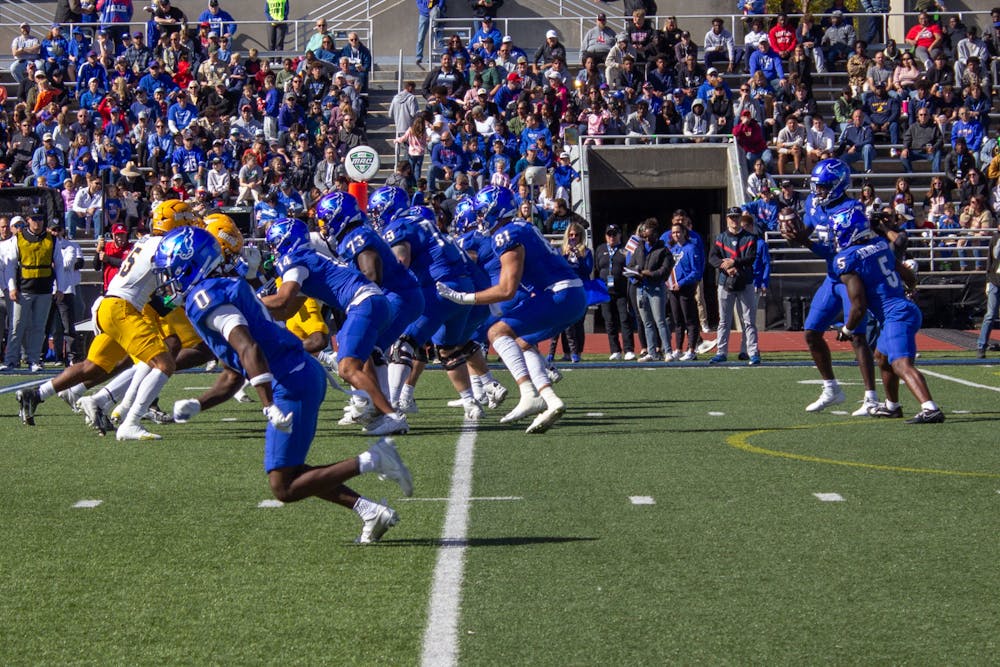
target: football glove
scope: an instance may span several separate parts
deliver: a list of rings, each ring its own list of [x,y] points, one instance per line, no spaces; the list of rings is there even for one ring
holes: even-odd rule
[[[453,289],[447,285],[441,282],[437,282],[436,287],[439,295],[446,299],[459,304],[466,305],[473,305],[475,302],[475,293],[460,292]]]
[[[273,404],[263,409],[263,413],[271,424],[278,430],[285,433],[292,433],[293,413],[284,414],[277,405]]]
[[[182,399],[175,401],[173,408],[173,415],[175,423],[185,423],[201,412],[201,403],[196,399]]]

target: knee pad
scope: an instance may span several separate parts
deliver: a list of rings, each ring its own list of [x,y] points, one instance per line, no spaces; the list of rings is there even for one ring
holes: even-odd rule
[[[450,353],[446,352],[444,347],[440,346],[436,346],[438,356],[445,370],[453,370],[459,368],[467,362],[467,355],[465,352],[465,347],[459,348],[453,348]]]
[[[398,364],[402,364],[412,368],[414,360],[421,361],[420,356],[421,352],[420,347],[412,337],[407,335],[403,335],[392,344],[389,351],[389,362]]]
[[[473,356],[483,348],[478,342],[474,341],[469,341],[461,348],[460,352],[467,358]]]

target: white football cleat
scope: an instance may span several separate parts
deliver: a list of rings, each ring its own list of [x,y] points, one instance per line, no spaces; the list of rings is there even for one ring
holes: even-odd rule
[[[410,397],[403,397],[401,396],[396,407],[397,412],[405,414],[415,414],[419,412],[419,410],[414,398]]]
[[[233,399],[240,403],[246,403],[253,402],[254,399],[247,393],[246,388],[249,383],[247,383],[234,394]]]
[[[481,404],[474,399],[463,401],[464,415],[466,419],[475,420],[479,420],[485,416],[485,412]]]
[[[486,404],[489,409],[494,409],[500,406],[504,401],[508,395],[508,389],[498,381],[495,381],[484,388],[486,398]]]
[[[565,411],[565,406],[561,400],[557,398],[553,402],[553,404],[548,406],[546,410],[537,416],[526,430],[526,434],[531,434],[542,433],[546,431],[557,421],[561,418]]]
[[[385,436],[389,435],[404,434],[409,431],[409,425],[405,415],[397,412],[388,414],[379,415],[367,424],[363,429],[363,433],[367,435]]]
[[[546,370],[546,372],[549,382],[553,385],[558,383],[563,379],[563,375],[559,369],[554,366],[549,366]]]
[[[455,399],[447,401],[447,407],[464,407],[464,399],[460,398]]]
[[[111,422],[116,428],[121,424],[124,417],[127,413],[129,409],[129,406],[124,404],[118,404],[111,412],[108,416]]]
[[[407,467],[403,462],[391,438],[381,438],[368,449],[373,458],[375,471],[382,480],[392,480],[398,484],[404,496],[411,497],[413,493],[412,475]]]
[[[378,542],[387,531],[390,528],[398,524],[399,520],[398,514],[392,509],[384,505],[380,505],[374,516],[364,520],[361,535],[355,540],[357,544],[370,544]]]
[[[119,441],[137,441],[158,440],[163,439],[161,435],[149,432],[145,428],[138,424],[132,424],[124,423],[116,430],[116,439]]]
[[[77,405],[80,409],[84,416],[86,424],[98,431],[101,435],[105,435],[107,431],[107,425],[112,427],[116,426],[110,422],[100,406],[92,396],[84,396],[77,401]]]
[[[68,404],[74,413],[80,413],[81,411],[77,404],[82,395],[73,392],[72,388],[58,392],[57,394],[62,400]]]
[[[846,400],[845,393],[838,387],[834,390],[824,387],[823,391],[818,399],[806,407],[806,412],[818,412],[823,410],[828,407],[842,403]]]
[[[516,407],[500,419],[500,423],[511,423],[543,412],[548,408],[545,402],[540,396],[530,397],[523,396]]]
[[[854,417],[865,416],[871,416],[873,412],[880,407],[880,403],[876,400],[865,398],[861,403],[860,407],[851,413]]]

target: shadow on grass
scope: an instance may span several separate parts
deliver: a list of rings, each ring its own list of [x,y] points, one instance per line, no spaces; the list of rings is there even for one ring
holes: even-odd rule
[[[568,537],[546,536],[535,536],[533,537],[508,537],[453,539],[430,538],[406,539],[381,541],[379,544],[384,547],[506,547],[529,546],[541,544],[555,544],[592,541],[598,541],[598,537]]]

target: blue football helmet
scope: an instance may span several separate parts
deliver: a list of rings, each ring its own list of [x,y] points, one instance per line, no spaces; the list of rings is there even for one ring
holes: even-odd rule
[[[874,234],[871,230],[867,216],[858,207],[852,207],[849,211],[830,214],[830,233],[833,239],[835,247],[838,252],[850,246],[871,238]]]
[[[223,256],[221,248],[212,234],[206,230],[190,226],[181,226],[167,233],[159,244],[153,259],[153,270],[157,277],[159,285],[157,292],[167,304],[180,302],[202,280],[223,264]]]
[[[393,218],[408,206],[409,200],[405,191],[397,186],[384,186],[374,191],[369,197],[367,210],[372,226],[379,232],[391,222]]]
[[[316,208],[316,215],[322,224],[321,228],[324,235],[338,241],[341,233],[348,224],[356,221],[365,219],[365,214],[360,208],[356,198],[348,193],[336,191],[323,196],[319,201]]]
[[[810,183],[813,200],[820,205],[825,205],[838,200],[843,197],[851,183],[851,174],[850,167],[841,160],[834,158],[829,158],[821,161],[814,167],[811,173]]]
[[[456,205],[453,221],[453,225],[456,233],[461,235],[476,228],[478,223],[478,218],[473,200],[469,197],[465,197],[459,201]]]
[[[477,192],[473,200],[475,209],[483,223],[486,231],[492,230],[499,222],[516,217],[517,212],[517,206],[513,192],[508,188],[490,185]]]
[[[437,217],[433,209],[427,206],[419,205],[407,208],[400,212],[397,217],[405,216],[422,220],[426,220],[433,223],[436,223]]]
[[[269,225],[265,237],[266,242],[280,258],[301,245],[309,242],[309,231],[304,222],[294,218],[284,218],[276,220]]]

